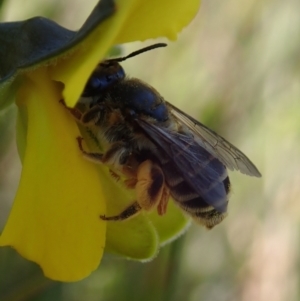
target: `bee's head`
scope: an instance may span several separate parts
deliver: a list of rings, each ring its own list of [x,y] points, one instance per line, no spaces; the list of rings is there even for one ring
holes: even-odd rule
[[[125,78],[125,71],[119,63],[139,54],[156,48],[168,46],[163,43],[158,43],[153,45],[152,45],[133,52],[125,57],[121,57],[102,61],[96,68],[90,77],[86,85],[82,94],[83,97],[91,97],[101,95],[101,93],[114,84],[121,80]]]
[[[105,60],[98,65],[90,77],[86,85],[82,94],[83,97],[89,97],[96,96],[102,93],[106,89],[120,80],[124,79],[125,75],[125,72],[121,65],[116,61],[112,60]]]

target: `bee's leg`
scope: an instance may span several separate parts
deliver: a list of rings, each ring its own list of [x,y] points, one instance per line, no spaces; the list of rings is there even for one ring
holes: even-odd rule
[[[159,215],[164,215],[166,213],[167,209],[167,207],[170,195],[170,192],[167,186],[165,184],[164,187],[163,191],[162,196],[159,203],[157,207],[157,211]]]
[[[76,108],[71,108],[67,107],[66,103],[65,103],[64,99],[61,99],[59,102],[70,112],[77,121],[80,121],[82,117],[83,113],[82,115],[81,111]]]
[[[119,142],[114,143],[108,151],[103,154],[102,153],[94,152],[89,152],[84,149],[82,144],[83,138],[79,136],[79,137],[76,138],[78,143],[79,148],[85,158],[96,163],[111,164],[113,164],[116,156],[119,161],[118,164],[122,164],[122,161],[126,161],[126,158],[128,158],[130,152],[126,147],[125,143]],[[118,152],[122,152],[121,155],[118,155]]]
[[[83,114],[80,110],[75,107],[73,108],[67,107],[63,99],[61,99],[60,102],[73,116],[78,122],[84,125],[93,125],[102,121],[104,118],[105,113],[104,108],[102,105],[95,105],[91,108],[90,108],[84,113]]]
[[[155,207],[159,205],[164,195],[165,186],[164,175],[160,167],[152,162],[151,160],[147,160],[142,162],[139,167],[137,171],[137,183],[135,188],[138,202],[144,210],[148,211]]]
[[[111,220],[118,221],[127,219],[132,217],[137,214],[142,210],[148,211],[152,209],[156,206],[158,206],[158,213],[161,215],[165,213],[169,196],[169,190],[165,187],[164,175],[160,167],[148,159],[139,165],[136,176],[135,185],[137,200],[118,215],[108,217],[104,216],[100,216],[101,219],[106,220]],[[135,179],[130,179],[133,184]]]
[[[134,157],[129,157],[127,163],[123,166],[121,171],[124,176],[125,174],[126,180],[124,180],[125,187],[129,189],[135,189],[138,180],[137,177],[137,171],[140,164],[135,159],[134,161]]]
[[[97,104],[90,108],[84,113],[83,113],[81,118],[80,121],[83,125],[90,125],[101,124],[105,118],[106,113],[105,112],[105,108],[103,105]]]
[[[121,181],[120,180],[120,177],[117,173],[110,169],[109,168],[109,172],[112,178],[117,182]]]
[[[88,152],[85,150],[84,149],[82,144],[83,138],[81,137],[77,137],[78,146],[80,150],[86,159],[87,159],[96,163],[103,163],[103,154],[94,152]]]
[[[124,183],[126,187],[126,188],[131,189],[135,189],[137,183],[137,179],[135,178],[128,178],[130,179],[126,179],[124,182]]]
[[[120,213],[119,215],[113,216],[108,217],[104,215],[100,215],[100,217],[102,220],[111,221],[120,221],[125,220],[132,217],[140,212],[142,208],[141,207],[138,202],[135,202],[132,204]]]

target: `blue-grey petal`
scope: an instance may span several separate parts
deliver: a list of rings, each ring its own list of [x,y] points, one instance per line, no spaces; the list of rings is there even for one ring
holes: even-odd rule
[[[40,17],[35,17],[24,21],[14,22],[0,23],[0,110],[8,101],[8,96],[15,94],[11,91],[17,88],[12,86],[14,79],[19,71],[38,65],[49,63],[53,59],[68,52],[81,41],[100,24],[103,20],[112,15],[115,9],[115,5],[113,0],[101,0],[96,6],[82,27],[77,31],[71,31],[46,18]]]

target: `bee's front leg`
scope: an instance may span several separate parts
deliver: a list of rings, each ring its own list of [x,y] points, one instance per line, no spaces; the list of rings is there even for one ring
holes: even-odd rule
[[[87,152],[83,147],[82,142],[84,139],[80,136],[76,138],[78,143],[78,146],[80,150],[81,151],[85,158],[96,163],[103,163],[103,155],[102,153],[92,152]]]
[[[132,217],[137,214],[142,210],[149,211],[157,206],[157,210],[160,215],[165,214],[169,197],[169,190],[165,184],[164,175],[161,169],[158,165],[154,163],[150,160],[146,160],[140,164],[137,170],[135,189],[136,193],[137,200],[129,206],[119,214],[115,216],[100,216],[101,219],[106,220],[112,220],[116,221],[125,220]]]
[[[104,119],[105,115],[104,106],[99,104],[95,105],[91,108],[87,109],[87,111],[83,113],[77,108],[75,107],[73,108],[67,107],[63,99],[61,99],[60,102],[72,115],[77,121],[83,125],[87,126],[90,125],[94,125],[97,123],[101,123]]]
[[[79,110],[76,108],[71,108],[67,106],[64,100],[65,99],[61,99],[59,102],[70,112],[77,121],[80,121],[82,119],[82,115],[83,115],[80,110]]]

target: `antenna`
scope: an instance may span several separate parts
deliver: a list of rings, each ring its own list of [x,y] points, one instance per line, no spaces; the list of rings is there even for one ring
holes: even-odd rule
[[[165,47],[168,45],[164,43],[157,43],[152,45],[151,45],[138,50],[133,52],[128,55],[124,57],[122,57],[111,59],[106,60],[106,62],[114,61],[119,62],[121,62],[127,60],[129,58],[136,56],[140,54],[157,48]]]

